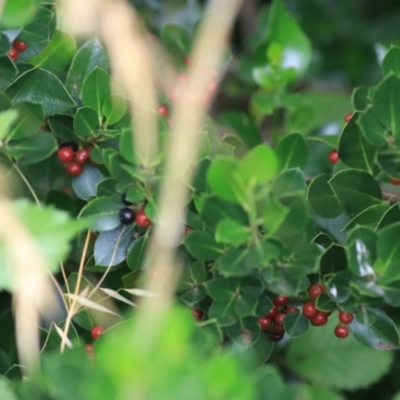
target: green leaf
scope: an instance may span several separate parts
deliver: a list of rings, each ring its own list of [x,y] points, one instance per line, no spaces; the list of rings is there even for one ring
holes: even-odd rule
[[[120,200],[110,197],[97,197],[88,203],[82,209],[78,217],[79,218],[90,218],[92,222],[90,226],[90,230],[101,232],[115,229],[116,227],[120,226],[119,213],[123,206]]]
[[[232,341],[246,346],[250,346],[256,343],[260,337],[261,333],[260,327],[256,319],[248,317],[246,318],[242,318],[234,324],[226,328],[225,330],[228,336]]]
[[[97,192],[97,184],[103,180],[103,176],[101,172],[95,167],[91,165],[87,164],[83,168],[82,174],[72,179],[72,187],[76,195],[80,198],[84,200],[89,200],[90,197],[95,197]]]
[[[250,233],[249,228],[236,221],[229,219],[224,219],[219,221],[215,234],[215,238],[217,242],[222,243],[229,244],[233,246],[238,246],[247,243],[250,237]]]
[[[373,175],[373,173],[376,150],[374,146],[369,143],[362,137],[359,126],[356,124],[357,116],[356,113],[345,126],[339,140],[339,148],[338,148],[340,160],[344,162],[348,167],[366,171]]]
[[[309,202],[315,213],[325,218],[334,218],[340,215],[344,211],[338,200],[336,196],[328,182],[331,178],[331,174],[322,174],[313,179],[308,187],[307,198]]]
[[[369,91],[368,87],[362,86],[361,86],[354,89],[352,95],[352,102],[353,106],[356,111],[363,111],[367,108],[370,103],[370,101],[368,98]]]
[[[237,174],[248,188],[249,187],[267,183],[277,175],[279,170],[279,160],[274,150],[265,145],[259,145],[247,153],[239,162],[237,169]]]
[[[62,74],[70,63],[76,51],[76,43],[72,36],[59,30],[56,30],[54,35],[46,47],[36,56],[30,59],[30,63],[38,67],[40,67],[54,74],[58,75]]]
[[[234,158],[223,156],[217,156],[207,170],[207,182],[213,192],[222,199],[231,202],[239,202],[243,197],[243,188],[240,187],[234,177],[236,171],[238,166],[238,161]]]
[[[2,399],[3,400],[18,400],[17,396],[12,389],[12,387],[11,383],[8,379],[3,376],[0,376],[0,395]]]
[[[35,16],[38,10],[40,2],[39,0],[7,0],[5,4],[1,19],[1,24],[3,28],[19,28],[24,25],[30,22]]]
[[[348,264],[349,268],[355,276],[364,277],[374,276],[375,272],[373,266],[377,256],[377,239],[378,237],[375,231],[366,227],[357,227],[349,233],[348,240],[346,245],[348,258]]]
[[[44,160],[54,153],[58,147],[57,143],[54,137],[51,133],[47,132],[40,131],[33,135],[23,139],[10,142],[9,147],[22,153],[22,157],[17,160],[22,164],[28,165],[29,164],[34,164]]]
[[[131,270],[136,271],[143,269],[144,263],[144,258],[146,249],[147,237],[145,236],[141,236],[134,240],[132,244],[128,250],[128,255],[127,253],[126,260],[128,265]]]
[[[96,66],[104,70],[108,70],[108,62],[107,55],[101,43],[96,37],[81,46],[76,53],[71,64],[68,74],[66,83],[66,87],[72,96],[80,97],[84,81],[89,74]]]
[[[354,337],[350,336],[343,340],[336,338],[334,334],[335,325],[337,325],[337,315],[335,312],[324,327],[312,327],[306,333],[296,340],[290,342],[287,354],[287,360],[289,367],[302,377],[309,380],[316,385],[323,385],[335,389],[353,390],[369,386],[380,379],[388,370],[393,358],[392,353],[378,353],[358,343]]]
[[[302,400],[344,400],[346,399],[339,394],[334,392],[327,388],[323,387],[319,387],[308,385],[302,385],[297,388],[295,396]]]
[[[289,14],[282,0],[275,0],[272,5],[270,12],[267,26],[268,30],[266,36],[269,43],[274,42],[278,43],[283,50],[283,60],[282,64],[284,68],[292,68],[295,70],[298,77],[302,76],[306,71],[311,61],[312,51],[311,43],[305,35],[295,19]]]
[[[44,116],[42,107],[38,104],[28,103],[23,102],[17,104],[12,108],[18,112],[18,117],[17,121],[13,124],[8,136],[8,140],[15,139],[21,139],[30,136],[39,130],[42,125],[44,120]]]
[[[13,109],[11,109],[6,111],[0,112],[0,140],[2,141],[9,133],[10,128],[12,124],[16,121],[19,114],[17,110]]]
[[[291,168],[297,168],[302,169],[306,164],[308,157],[308,146],[306,142],[303,137],[299,133],[295,133],[287,136],[282,139],[278,144],[276,148],[276,152],[281,162],[282,170],[285,170]]]
[[[7,89],[7,93],[14,104],[15,103],[26,101],[41,104],[45,115],[48,116],[62,113],[76,106],[58,77],[47,71],[38,68],[30,71],[22,75]]]
[[[128,248],[132,240],[133,228],[126,226],[120,226],[113,230],[100,233],[96,240],[94,247],[94,252],[95,264],[98,266],[106,267],[118,265],[125,260]]]
[[[51,130],[54,134],[56,136],[62,140],[68,142],[72,141],[76,141],[77,138],[74,132],[73,125],[73,118],[67,115],[59,115],[48,118],[48,122]]]
[[[194,231],[185,236],[183,243],[186,248],[191,255],[197,259],[202,260],[211,260],[216,258],[221,255],[222,251],[219,245],[215,241],[213,237],[209,233],[202,231]]]
[[[191,42],[191,38],[188,32],[182,26],[175,24],[167,24],[162,27],[160,34],[163,43],[171,54],[172,54],[178,58],[182,59],[189,54],[190,50]]]
[[[24,199],[19,199],[13,201],[13,207],[17,214],[39,246],[51,272],[56,273],[59,268],[59,261],[65,259],[71,249],[70,244],[71,239],[85,227],[85,223],[81,221],[71,220],[66,212],[60,211],[48,206],[43,206],[40,208],[35,204],[31,203]],[[11,279],[12,274],[9,268],[13,268],[13,264],[9,264],[10,260],[3,255],[7,254],[4,242],[0,242],[0,252],[2,255],[0,262],[0,287],[12,291],[13,289]]]
[[[336,309],[336,305],[330,298],[327,294],[323,293],[321,293],[317,298],[315,302],[316,308],[321,311],[328,312],[333,311]]]
[[[377,248],[378,256],[377,260],[375,264],[375,268],[378,273],[384,273],[390,270],[394,269],[398,269],[398,262],[400,255],[400,223],[397,222],[393,224],[388,226],[380,231],[377,242]]]
[[[379,223],[378,228],[379,229],[381,229],[394,223],[395,222],[400,222],[400,212],[399,203],[395,203],[386,211]]]
[[[329,182],[342,207],[351,215],[356,215],[360,213],[370,206],[381,203],[382,195],[380,187],[377,181],[370,175],[367,172],[351,169],[339,171]]]
[[[307,318],[300,312],[293,312],[295,313],[290,313],[286,315],[283,322],[284,327],[287,334],[291,337],[296,337],[300,336],[305,332],[306,332],[309,326],[309,322]]]
[[[99,128],[99,116],[93,108],[89,107],[84,107],[79,109],[78,109],[75,115],[73,122],[73,127],[75,132],[78,137],[87,137],[94,136]]]
[[[192,289],[192,288],[196,288],[200,286],[207,278],[207,272],[203,263],[198,261],[185,265],[182,276],[180,280],[179,285],[177,291],[178,293],[182,293]]]
[[[381,65],[382,71],[384,75],[388,75],[392,72],[396,77],[400,78],[400,47],[399,47],[392,45],[391,46],[389,50],[386,54],[383,60]]]
[[[91,107],[96,111],[98,115],[101,115],[104,102],[110,95],[110,81],[111,79],[109,73],[102,69],[96,66],[88,75],[84,81],[82,91],[82,99],[84,107]]]
[[[388,204],[378,204],[373,206],[369,207],[359,214],[352,219],[343,229],[343,231],[347,232],[358,225],[366,226],[376,230],[382,218],[389,208]]]
[[[125,98],[121,95],[109,95],[105,100],[102,107],[102,115],[106,117],[107,125],[112,125],[116,123],[122,119],[126,112],[126,103]]]
[[[246,113],[242,113],[229,111],[219,114],[217,119],[218,123],[223,126],[231,129],[239,135],[246,144],[251,147],[254,147],[260,144],[261,138],[259,129],[252,119],[251,120]]]
[[[326,284],[327,292],[328,292],[328,296],[336,302],[343,303],[349,299],[350,295],[350,281],[352,277],[351,273],[348,271],[345,271],[334,274],[332,277]]]
[[[400,90],[400,78],[398,78],[394,75],[390,74],[383,79],[375,88],[372,95],[372,99],[375,111],[378,118],[398,141],[400,138],[400,116],[397,111],[400,106],[400,100],[398,94]]]
[[[379,120],[377,116],[375,108],[371,106],[368,106],[365,111],[366,112],[360,113],[359,117],[356,122],[366,140],[372,145],[380,147],[386,144],[387,141],[386,136],[386,132],[387,130]]]
[[[399,347],[399,335],[394,323],[382,310],[369,308],[363,308],[356,315],[350,326],[351,331],[359,342],[375,350],[391,350]]]
[[[15,65],[8,56],[3,56],[1,57],[0,58],[0,89],[4,90],[13,80],[17,74],[17,69]]]
[[[218,302],[214,301],[210,307],[208,311],[208,315],[210,319],[217,318],[218,323],[221,327],[230,326],[238,320],[238,317],[234,311],[233,306],[234,306],[232,302],[225,303],[223,302]]]

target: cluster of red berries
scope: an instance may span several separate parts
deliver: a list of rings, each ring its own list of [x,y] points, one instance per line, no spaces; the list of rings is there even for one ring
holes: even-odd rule
[[[121,209],[119,213],[119,217],[121,224],[126,225],[131,225],[135,221],[138,226],[142,228],[148,228],[151,224],[151,220],[147,216],[144,210],[139,210],[137,213],[129,207],[134,204],[126,200],[126,194],[122,194],[121,199],[122,203],[127,206]]]
[[[28,47],[27,43],[24,42],[17,39],[16,39],[13,41],[12,48],[9,52],[8,55],[11,60],[15,61],[18,59],[20,51],[21,52],[22,52],[26,51]]]
[[[77,150],[76,144],[70,143],[72,144],[67,143],[60,146],[57,155],[59,160],[63,163],[68,174],[72,176],[79,176],[83,170],[83,166],[87,161],[90,157],[90,153],[88,149],[83,149]]]
[[[275,341],[279,341],[283,338],[285,331],[283,324],[284,319],[287,314],[295,312],[299,312],[299,308],[291,306],[287,307],[288,301],[289,303],[289,298],[285,296],[279,295],[274,298],[273,303],[274,307],[264,316],[258,318],[258,322],[261,328],[262,332],[268,332],[268,336],[270,340]]]
[[[104,328],[98,325],[94,326],[93,326],[90,333],[93,340],[97,340],[104,332]],[[90,358],[94,358],[94,345],[91,343],[89,343],[85,345],[85,349],[88,354]]]

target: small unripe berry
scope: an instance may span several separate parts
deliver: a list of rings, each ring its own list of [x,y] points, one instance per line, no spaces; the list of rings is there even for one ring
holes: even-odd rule
[[[279,306],[284,306],[288,303],[289,299],[289,298],[285,296],[279,295],[280,296],[276,296],[273,301],[273,304],[278,307]]]
[[[308,290],[308,294],[309,294],[311,298],[316,299],[320,294],[325,292],[325,287],[319,284],[313,284]]]
[[[68,147],[61,147],[58,151],[57,155],[59,160],[64,163],[67,163],[72,161],[74,157],[74,151]]]
[[[343,323],[344,324],[349,324],[353,321],[354,317],[353,314],[342,311],[339,314],[339,321]]]
[[[331,150],[328,154],[328,159],[330,163],[335,164],[339,161],[339,155],[337,151],[338,150]]]
[[[98,339],[103,333],[104,332],[104,328],[100,326],[93,326],[91,330],[91,335],[94,340]]]
[[[258,318],[257,319],[259,324],[261,328],[261,331],[264,332],[270,328],[272,324],[273,320],[271,318],[265,317],[260,317]]]
[[[338,338],[346,338],[349,334],[349,330],[347,326],[345,325],[338,325],[338,327],[337,325],[334,332],[335,334]]]

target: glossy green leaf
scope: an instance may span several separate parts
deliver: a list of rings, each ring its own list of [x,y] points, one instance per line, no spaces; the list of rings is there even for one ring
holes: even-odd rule
[[[393,136],[399,141],[400,136],[400,114],[396,111],[400,105],[400,100],[398,96],[400,89],[400,78],[397,78],[395,75],[391,74],[387,76],[376,86],[372,96],[372,100],[377,117],[386,128],[387,130],[391,131]]]
[[[8,135],[8,139],[21,139],[32,135],[37,132],[42,125],[44,120],[44,116],[42,108],[40,104],[29,103],[21,102],[23,103],[18,103],[12,108],[18,112],[18,117],[17,121],[13,124],[11,129]]]
[[[274,180],[271,184],[271,195],[279,198],[283,196],[299,194],[305,196],[307,188],[306,182],[302,172],[297,169],[292,169],[281,172]]]
[[[128,248],[132,240],[133,228],[126,226],[119,226],[118,228],[108,231],[100,233],[96,240],[94,247],[94,256],[96,266],[106,267],[118,265],[125,260]]]
[[[39,7],[40,1],[38,0],[7,0],[5,4],[1,19],[1,25],[5,28],[18,28],[33,19]]]
[[[14,150],[21,152],[22,156],[18,161],[22,164],[34,164],[44,160],[55,152],[58,146],[56,141],[54,137],[51,133],[47,132],[40,131],[35,134],[23,139],[12,141],[9,146]]]
[[[99,119],[98,115],[94,109],[90,107],[84,107],[78,109],[74,117],[73,126],[75,133],[78,137],[89,137],[95,135],[99,127]]]
[[[147,240],[147,236],[141,236],[134,240],[132,244],[128,250],[128,253],[126,257],[126,261],[130,269],[134,271],[138,271],[142,269],[144,265],[144,259],[146,248]]]
[[[297,168],[302,169],[305,165],[307,161],[308,157],[308,146],[302,135],[297,133],[286,136],[282,139],[278,144],[276,148],[276,152],[280,160],[282,171],[290,168]]]
[[[236,246],[247,243],[250,237],[250,233],[249,228],[236,221],[228,219],[224,219],[218,222],[215,234],[215,238],[217,242],[231,245]]]
[[[343,229],[346,233],[358,225],[365,226],[369,227],[373,229],[377,228],[384,214],[388,211],[389,207],[387,204],[377,204],[369,207],[359,214],[354,217]]]
[[[256,319],[252,318],[242,318],[234,324],[226,328],[225,330],[227,334],[232,340],[232,341],[246,346],[250,346],[257,342],[261,334],[261,330],[259,325]]]
[[[340,160],[344,162],[348,167],[366,171],[373,175],[375,154],[376,152],[375,147],[366,141],[361,134],[359,126],[356,123],[357,115],[356,113],[345,126],[340,138],[338,151]]]
[[[320,270],[322,275],[328,275],[336,273],[347,270],[347,256],[344,247],[335,244],[330,246],[323,255],[321,259],[320,266]]]
[[[383,124],[379,120],[377,116],[375,108],[371,106],[368,106],[365,111],[366,112],[360,113],[359,117],[356,122],[360,129],[365,139],[372,145],[381,147],[386,144],[387,140],[386,135],[387,130]]]
[[[382,310],[369,308],[364,308],[358,312],[350,326],[351,331],[359,342],[375,350],[391,350],[399,347],[399,335],[394,323]]]
[[[160,34],[162,42],[171,53],[172,54],[182,59],[189,54],[191,43],[191,38],[187,30],[181,26],[176,24],[167,24],[162,27]]]
[[[375,272],[373,268],[377,255],[377,239],[378,237],[375,231],[370,228],[364,227],[356,227],[349,233],[347,246],[348,264],[349,268],[355,276],[366,277],[374,276]]]
[[[307,198],[309,202],[315,213],[325,218],[334,218],[340,215],[343,211],[343,209],[329,183],[328,183],[331,178],[331,174],[323,174],[318,176],[312,180],[308,187]]]
[[[109,95],[104,101],[102,108],[102,115],[106,117],[106,121],[107,125],[112,125],[116,123],[122,119],[126,112],[126,101],[123,95]]]
[[[284,327],[287,334],[291,337],[296,337],[301,336],[305,332],[306,332],[309,326],[309,322],[307,318],[300,312],[294,312],[286,315],[283,322]]]
[[[237,169],[237,174],[247,187],[251,187],[259,184],[263,184],[267,183],[276,176],[279,170],[279,160],[274,150],[265,145],[259,145],[248,152],[239,162]]]
[[[10,97],[13,103],[16,103],[26,101],[41,104],[45,115],[49,116],[62,113],[76,106],[58,77],[47,71],[38,68],[25,73],[8,88],[7,93]]]
[[[370,103],[369,99],[368,98],[368,94],[369,92],[368,87],[362,86],[361,86],[354,89],[352,95],[352,102],[353,106],[356,111],[363,111],[367,108]]]
[[[3,400],[18,400],[17,396],[14,392],[12,388],[11,382],[5,377],[4,376],[0,376],[0,395]]]
[[[244,113],[234,112],[229,111],[220,114],[217,119],[218,123],[223,126],[231,129],[238,135],[239,135],[246,144],[251,147],[258,146],[261,142],[261,138],[259,129],[257,126],[248,115]]]
[[[96,66],[87,76],[83,83],[82,92],[82,99],[84,107],[91,107],[96,111],[98,115],[101,115],[103,105],[105,101],[110,95],[110,77],[109,73],[102,69]]]
[[[17,74],[17,69],[15,65],[10,59],[8,56],[4,56],[0,57],[0,89],[4,90],[4,88],[5,88],[10,84]]]
[[[73,118],[70,116],[60,114],[62,115],[57,115],[53,117],[48,117],[48,123],[52,132],[59,138],[64,141],[68,142],[72,141],[76,141],[77,138],[74,131],[73,126]]]
[[[395,177],[400,176],[400,162],[399,164],[400,157],[400,153],[398,149],[393,147],[387,147],[380,150],[378,154],[378,163],[384,173],[391,177]]]
[[[384,228],[394,223],[400,222],[400,210],[399,203],[395,203],[386,211],[379,223],[377,228],[380,229]]]
[[[330,298],[336,302],[343,303],[349,299],[350,295],[350,283],[352,276],[349,271],[344,271],[333,275],[331,279],[326,283],[327,293]]]
[[[358,343],[354,337],[350,336],[343,340],[338,339],[334,334],[335,325],[337,325],[337,315],[333,314],[326,325],[322,327],[311,327],[306,333],[296,340],[290,342],[287,354],[287,360],[290,367],[298,374],[315,384],[327,386],[334,389],[341,389],[352,390],[368,386],[380,379],[389,369],[392,359],[392,353],[378,353]]]
[[[216,258],[221,255],[222,251],[220,247],[215,241],[213,237],[209,233],[202,231],[193,231],[184,237],[183,243],[186,248],[191,255],[197,259],[202,260],[211,260]]]
[[[334,311],[336,309],[336,305],[334,301],[332,301],[330,297],[326,294],[325,293],[321,293],[317,298],[315,302],[316,308],[321,311],[328,312]]]
[[[97,184],[103,180],[103,176],[101,172],[95,167],[91,165],[87,164],[83,168],[82,174],[72,179],[72,187],[76,195],[80,198],[84,200],[89,200],[90,197],[95,197],[97,190]]]
[[[76,97],[80,97],[84,81],[89,74],[96,66],[104,70],[108,70],[108,60],[107,55],[101,43],[97,38],[93,38],[81,46],[76,53],[71,64],[67,77],[66,86],[71,95]]]
[[[240,202],[244,196],[242,187],[240,187],[235,179],[235,175],[238,165],[238,161],[232,157],[219,156],[214,159],[207,172],[207,182],[211,189],[217,196],[226,201],[233,202]]]
[[[220,302],[214,301],[210,307],[208,311],[208,315],[211,319],[215,318],[220,326],[223,327],[229,326],[236,322],[239,318],[234,311],[234,304],[231,302]]]
[[[382,195],[380,187],[377,181],[370,175],[366,172],[353,169],[349,169],[338,172],[329,182],[342,207],[351,215],[356,215],[360,213],[370,206],[381,203]]]
[[[399,47],[392,45],[389,50],[386,54],[383,60],[381,65],[382,71],[384,75],[388,75],[392,73],[399,78],[400,78],[400,47]]]
[[[59,75],[63,73],[69,65],[76,51],[76,42],[72,36],[59,30],[56,30],[48,45],[36,56],[29,60],[35,67],[40,67],[54,74]]]
[[[288,12],[282,0],[275,0],[272,5],[267,26],[268,30],[266,35],[268,42],[276,42],[283,48],[283,60],[282,64],[284,68],[293,68],[296,72],[297,76],[303,75],[307,69],[311,59],[312,50],[310,41],[305,35],[296,21]]]
[[[398,262],[400,255],[400,223],[397,222],[384,228],[379,232],[377,243],[377,247],[378,257],[375,264],[375,268],[378,273],[384,273],[389,270],[398,268]]]
[[[6,111],[0,112],[0,140],[4,140],[5,136],[9,135],[9,131],[12,124],[16,121],[19,114],[17,110],[13,109],[11,109]]]
[[[98,197],[93,200],[87,203],[85,207],[84,206],[79,215],[79,218],[89,218],[93,221],[90,226],[91,230],[101,232],[106,231],[114,229],[120,225],[119,214],[120,210],[124,207],[120,200],[110,197]]]
[[[179,284],[177,291],[181,293],[191,289],[195,287],[199,287],[202,283],[206,281],[207,277],[207,272],[203,263],[198,261],[185,265]]]

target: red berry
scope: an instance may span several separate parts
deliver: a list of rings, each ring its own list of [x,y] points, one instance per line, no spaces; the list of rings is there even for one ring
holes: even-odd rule
[[[9,51],[8,55],[11,60],[16,61],[18,59],[19,55],[18,51],[14,48]]]
[[[339,321],[344,324],[349,324],[353,321],[354,317],[353,314],[342,311],[339,314]]]
[[[400,179],[395,178],[391,178],[390,181],[393,185],[400,185]]]
[[[186,66],[190,66],[191,62],[190,56],[189,58],[187,55],[184,59],[184,61],[186,65]]]
[[[136,222],[139,227],[146,228],[150,226],[151,224],[151,222],[146,215],[144,211],[145,210],[140,210],[136,215]]]
[[[331,162],[329,163],[336,164],[339,160],[339,156],[337,150],[331,150],[328,155],[328,160]]]
[[[81,165],[75,162],[71,162],[67,164],[66,165],[66,170],[69,175],[74,176],[79,176],[83,171],[83,169]]]
[[[313,284],[308,290],[308,294],[309,294],[311,298],[316,299],[320,294],[325,292],[325,287],[319,284]]]
[[[273,307],[267,314],[266,317],[273,319],[278,315],[279,311],[277,307]]]
[[[287,314],[281,313],[279,313],[275,318],[274,320],[275,324],[279,325],[283,325],[283,321],[286,315]]]
[[[92,353],[94,350],[94,345],[90,343],[88,344],[86,344],[85,347],[85,351],[89,353]]]
[[[191,227],[187,226],[185,226],[184,230],[184,234],[185,236],[191,233],[193,230]]]
[[[167,107],[163,105],[159,105],[161,106],[158,106],[157,110],[160,115],[166,118],[168,118],[169,115],[169,111]]]
[[[351,111],[350,113],[346,114],[344,118],[344,122],[347,123],[349,122],[353,115],[353,114]]]
[[[271,332],[278,334],[282,334],[285,333],[285,330],[283,326],[284,325],[274,324],[271,330]]]
[[[296,307],[291,306],[289,307],[285,310],[286,315],[287,314],[292,313],[299,312],[299,309]]]
[[[89,151],[86,149],[82,149],[78,151],[77,152],[75,155],[75,160],[77,163],[82,165],[85,164],[88,159],[89,159],[90,155]]]
[[[204,312],[200,309],[193,309],[192,312],[194,318],[198,321],[202,321],[204,314]]]
[[[269,329],[272,324],[273,319],[266,317],[260,317],[258,318],[257,319],[259,324],[261,328],[261,331],[265,332],[265,331]]]
[[[94,340],[98,339],[103,333],[104,332],[104,328],[100,326],[93,326],[91,330],[91,335]]]
[[[279,341],[283,338],[284,334],[282,333],[278,333],[270,332],[269,331],[268,336],[270,340],[275,342]]]
[[[61,147],[58,151],[57,155],[60,161],[64,163],[67,163],[73,160],[74,156],[74,152],[71,148],[67,147]]]
[[[338,338],[346,338],[349,334],[349,330],[347,326],[345,325],[338,325],[338,327],[337,325],[334,332],[335,334]]]
[[[13,49],[17,50],[19,52],[25,52],[23,51],[27,50],[28,46],[26,42],[21,41],[17,39],[13,41]]]
[[[312,302],[308,302],[304,304],[303,309],[303,314],[308,318],[312,318],[317,314],[317,310],[314,303]]]
[[[289,298],[285,296],[280,295],[274,298],[276,299],[273,300],[273,304],[278,307],[279,306],[284,306],[288,303],[289,299]]]
[[[315,326],[322,326],[326,324],[328,320],[328,317],[326,313],[322,312],[317,310],[317,311],[316,315],[312,318],[310,320],[311,324]]]

